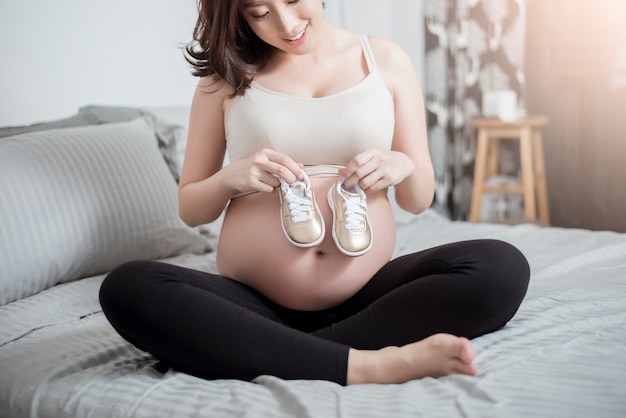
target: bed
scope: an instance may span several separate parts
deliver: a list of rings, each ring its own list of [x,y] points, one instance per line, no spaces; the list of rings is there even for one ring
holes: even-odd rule
[[[455,417],[626,417],[626,234],[604,231],[574,230],[525,224],[513,226],[452,221],[431,210],[415,217],[394,207],[398,228],[396,256],[449,242],[477,238],[498,238],[518,246],[529,258],[532,274],[527,296],[515,317],[501,330],[472,340],[477,352],[478,375],[422,379],[399,385],[360,385],[345,387],[326,381],[287,381],[271,376],[260,376],[251,382],[231,380],[206,381],[165,368],[148,353],[138,350],[118,336],[102,314],[97,297],[99,286],[107,271],[126,259],[154,259],[214,271],[219,222],[194,229],[181,224],[176,212],[176,184],[184,143],[187,108],[116,108],[92,106],[65,120],[0,130],[0,241],[0,417]]]

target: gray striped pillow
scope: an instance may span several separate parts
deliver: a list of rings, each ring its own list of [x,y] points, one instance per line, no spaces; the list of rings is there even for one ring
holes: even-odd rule
[[[0,305],[23,298],[60,283],[109,271],[122,262],[135,259],[158,259],[186,252],[202,253],[210,250],[208,241],[195,230],[186,226],[178,216],[176,183],[159,151],[155,135],[142,118],[128,122],[36,132],[0,139]]]

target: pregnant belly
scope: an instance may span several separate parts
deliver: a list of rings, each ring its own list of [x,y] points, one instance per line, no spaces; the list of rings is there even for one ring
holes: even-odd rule
[[[220,274],[249,285],[283,306],[299,310],[317,310],[330,308],[348,299],[364,286],[369,280],[392,256],[395,243],[395,225],[391,208],[385,192],[368,194],[368,210],[374,238],[371,250],[360,257],[346,256],[338,250],[331,236],[332,214],[325,195],[337,178],[311,178],[318,205],[326,224],[326,236],[320,245],[312,248],[298,248],[289,243],[281,227],[279,198],[278,193],[257,193],[240,197],[231,201],[222,226],[217,254],[217,267]]]

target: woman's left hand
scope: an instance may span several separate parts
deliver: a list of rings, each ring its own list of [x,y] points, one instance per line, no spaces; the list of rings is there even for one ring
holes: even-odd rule
[[[357,184],[364,190],[375,191],[383,190],[390,186],[393,186],[401,182],[412,174],[415,169],[415,163],[406,154],[396,151],[384,151],[376,149],[370,149],[359,154],[352,159],[344,168],[339,171],[339,175],[343,180],[347,189]]]

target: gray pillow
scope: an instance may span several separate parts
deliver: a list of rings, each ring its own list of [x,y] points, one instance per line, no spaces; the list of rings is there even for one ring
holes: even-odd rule
[[[0,138],[5,137],[12,136],[24,133],[35,132],[46,130],[102,124],[129,121],[139,117],[143,114],[138,108],[118,106],[96,105],[88,105],[80,108],[77,114],[66,118],[36,123],[30,125],[16,126],[0,127]]]
[[[187,252],[202,253],[210,250],[210,244],[197,230],[186,226],[178,216],[177,185],[159,151],[154,133],[141,117],[135,121],[29,133],[0,139],[0,305],[37,293],[56,284],[106,272],[125,261],[136,259],[159,259]]]
[[[38,131],[120,122],[124,122],[143,117],[155,133],[158,141],[159,148],[176,181],[180,178],[186,142],[189,108],[180,106],[141,108],[105,105],[88,105],[80,108],[78,114],[61,119],[35,123],[31,125],[0,127],[0,138]]]
[[[141,116],[141,112],[138,108],[119,106],[97,105],[88,105],[80,108],[78,113],[81,115],[92,125],[99,124],[103,124],[128,121],[135,119]]]
[[[150,127],[155,131],[159,144],[159,148],[164,158],[167,163],[174,178],[178,181],[181,175],[187,139],[187,129],[189,114],[188,108],[182,107],[141,109],[142,115]]]
[[[59,129],[72,127],[85,126],[90,124],[88,117],[88,115],[79,113],[70,117],[65,118],[52,121],[42,122],[21,126],[16,126],[0,127],[0,138],[17,135],[24,133],[34,132],[55,129]]]

